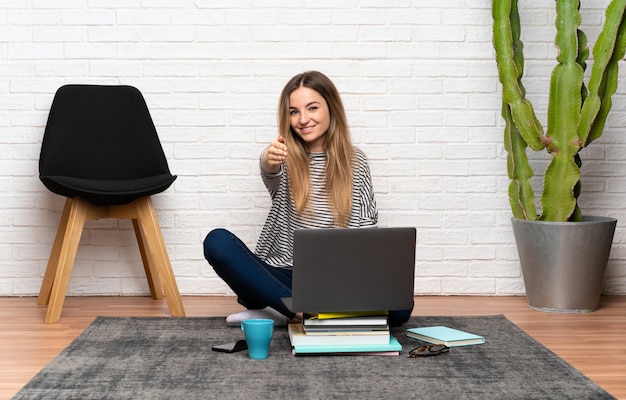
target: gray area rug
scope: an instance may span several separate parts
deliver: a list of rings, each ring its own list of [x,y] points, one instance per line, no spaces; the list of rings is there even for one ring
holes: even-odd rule
[[[227,327],[223,318],[98,318],[58,356],[33,378],[13,399],[285,399],[490,399],[614,399],[609,394],[502,316],[481,317],[414,317],[402,327],[392,330],[404,347],[401,356],[311,356],[297,357],[292,355],[286,328],[276,328],[268,360],[249,360],[246,351],[232,354],[212,352],[211,346],[243,338],[241,329]],[[450,353],[428,358],[407,358],[408,351],[421,343],[404,335],[407,328],[432,325],[444,325],[482,335],[487,339],[484,345],[451,348]]]

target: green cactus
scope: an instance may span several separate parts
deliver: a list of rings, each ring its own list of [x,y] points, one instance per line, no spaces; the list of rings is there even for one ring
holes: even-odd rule
[[[558,49],[557,64],[552,71],[547,116],[547,129],[545,133],[535,114],[532,104],[525,97],[525,91],[522,81],[524,67],[523,44],[520,39],[521,26],[518,11],[517,0],[492,0],[493,38],[499,77],[502,87],[502,116],[505,122],[504,142],[507,153],[507,167],[510,180],[509,197],[514,217],[524,219],[538,219],[548,221],[581,221],[582,214],[577,201],[580,190],[580,168],[582,163],[578,152],[601,135],[611,106],[611,97],[617,89],[618,63],[626,53],[626,0],[612,0],[606,10],[606,21],[594,47],[593,55],[594,59],[588,86],[584,85],[584,74],[588,52],[586,35],[578,29],[581,19],[578,0],[556,0],[556,35],[555,44]],[[535,204],[535,195],[530,183],[533,172],[527,156],[527,147],[537,151],[545,149],[552,157],[545,172],[541,200],[542,214],[538,217]]]

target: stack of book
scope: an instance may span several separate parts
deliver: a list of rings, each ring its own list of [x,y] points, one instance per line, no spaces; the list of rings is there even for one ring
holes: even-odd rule
[[[365,315],[355,316],[351,314],[319,314],[318,317],[306,319],[301,323],[290,324],[288,329],[294,355],[317,354],[330,354],[398,355],[402,349],[401,345],[390,333],[386,315]]]

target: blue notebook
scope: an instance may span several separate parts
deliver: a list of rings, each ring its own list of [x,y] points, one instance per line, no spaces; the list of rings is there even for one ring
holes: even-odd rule
[[[449,347],[463,346],[481,344],[485,343],[485,338],[478,335],[444,326],[430,326],[432,327],[413,328],[407,329],[407,336],[416,339],[435,344],[443,344]]]
[[[375,353],[377,354],[395,352],[399,353],[402,349],[402,347],[395,337],[391,336],[388,344],[355,344],[333,345],[307,345],[293,346],[293,352],[295,355],[308,354],[342,354]]]

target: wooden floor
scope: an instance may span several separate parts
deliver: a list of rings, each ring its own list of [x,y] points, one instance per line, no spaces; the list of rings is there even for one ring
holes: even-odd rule
[[[586,314],[553,314],[534,311],[527,308],[526,297],[460,297],[427,296],[417,298],[413,315],[488,315],[503,314],[522,329],[619,399],[626,399],[626,296],[615,296],[603,297],[599,311]],[[9,399],[42,368],[88,326],[96,316],[169,316],[166,303],[146,297],[67,297],[60,323],[49,325],[44,324],[45,307],[36,305],[36,298],[0,297],[0,399]],[[183,297],[187,316],[222,316],[242,310],[233,297]]]

